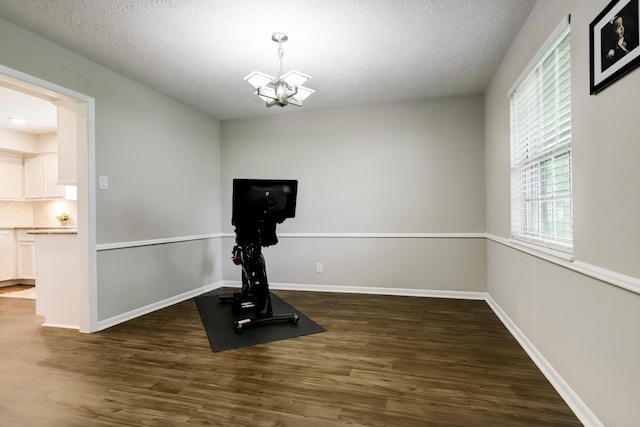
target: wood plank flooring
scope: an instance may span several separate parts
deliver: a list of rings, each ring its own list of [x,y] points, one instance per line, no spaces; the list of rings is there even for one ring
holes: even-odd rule
[[[575,426],[582,425],[484,301],[475,301],[309,292],[275,291],[277,295],[326,328],[328,332],[213,354],[193,299],[94,334],[81,334],[76,331],[41,327],[34,300],[0,298],[0,426],[86,427],[91,426],[293,426],[297,427],[486,426]]]
[[[33,286],[29,285],[10,285],[12,286],[8,286],[0,287],[0,295],[14,292],[23,290],[27,290],[33,288]]]

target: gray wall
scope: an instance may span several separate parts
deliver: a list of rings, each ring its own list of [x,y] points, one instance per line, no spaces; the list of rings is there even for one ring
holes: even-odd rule
[[[77,92],[95,99],[95,174],[109,176],[110,190],[97,192],[95,227],[98,246],[108,244],[113,245],[109,251],[97,251],[97,270],[98,322],[116,316],[126,316],[128,312],[172,298],[220,280],[221,271],[218,265],[220,240],[171,243],[170,240],[188,236],[209,235],[220,232],[220,131],[219,122],[1,19],[0,21],[0,61],[2,65]],[[155,239],[170,239],[168,244],[123,249],[121,243],[151,241]],[[78,238],[88,238],[84,231]],[[203,255],[211,259],[204,262]]]
[[[98,252],[98,320],[102,321],[162,301],[175,302],[172,298],[221,281],[219,237],[189,242],[171,242],[172,239],[220,233],[220,141],[219,122],[120,77],[117,90],[112,88],[108,97],[96,99],[96,174],[109,176],[109,190],[97,193],[97,244],[113,244],[169,238],[170,243]]]
[[[477,95],[288,114],[275,117],[222,121],[222,230],[231,234],[231,191],[233,178],[283,178],[299,180],[296,218],[287,220],[278,227],[278,232],[293,237],[282,237],[278,245],[265,250],[270,281],[283,283],[463,291],[485,291],[484,246],[483,241],[472,238],[446,238],[447,233],[471,234],[484,232],[483,112],[481,95]],[[240,272],[230,263],[225,266],[223,278],[237,280]],[[223,240],[223,252],[231,249],[233,238]],[[440,238],[405,236],[432,232]],[[315,273],[315,262],[324,263],[324,273]],[[370,235],[384,232],[384,238]]]
[[[485,95],[485,150],[487,193],[487,230],[490,235],[508,239],[510,231],[509,113],[508,90],[562,18],[571,12],[572,30],[572,108],[575,262],[566,266],[556,265],[491,240],[487,244],[487,282],[490,295],[606,426],[623,426],[640,425],[640,365],[637,358],[640,353],[640,295],[579,273],[577,267],[594,271],[607,270],[606,276],[627,275],[637,285],[640,274],[640,233],[638,185],[640,181],[640,149],[637,133],[638,100],[640,96],[640,70],[636,70],[596,96],[589,96],[589,24],[607,4],[608,0],[571,1],[539,0],[492,81]]]
[[[96,174],[109,176],[109,191],[98,191],[97,206],[98,218],[97,243],[110,243],[185,236],[219,232],[220,214],[219,176],[220,150],[219,122],[123,78],[117,78],[107,97],[99,97],[96,101]]]

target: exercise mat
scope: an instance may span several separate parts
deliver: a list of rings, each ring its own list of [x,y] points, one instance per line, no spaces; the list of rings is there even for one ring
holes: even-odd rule
[[[300,319],[297,324],[287,321],[268,323],[245,329],[240,333],[236,333],[234,326],[236,320],[253,317],[253,313],[248,312],[237,314],[233,312],[231,304],[224,304],[219,301],[218,294],[223,295],[223,291],[214,293],[208,293],[195,298],[196,303],[199,313],[213,352],[217,352],[301,336],[327,331],[325,329],[272,293],[270,294],[274,314],[281,314],[296,313]],[[233,289],[226,292],[233,293]]]

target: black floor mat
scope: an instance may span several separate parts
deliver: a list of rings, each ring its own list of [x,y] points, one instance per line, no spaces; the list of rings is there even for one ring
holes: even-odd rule
[[[197,297],[195,300],[213,352],[217,352],[301,336],[326,331],[326,330],[271,292],[271,298],[274,315],[281,314],[296,313],[300,319],[297,324],[290,322],[278,322],[268,323],[245,329],[239,334],[235,332],[234,321],[253,316],[252,313],[234,314],[230,304],[221,304],[217,295],[233,293],[233,289],[230,290],[220,290]]]

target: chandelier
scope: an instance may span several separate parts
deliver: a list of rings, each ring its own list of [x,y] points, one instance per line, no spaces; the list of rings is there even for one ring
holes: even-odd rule
[[[304,83],[312,77],[293,70],[283,74],[283,68],[282,64],[284,55],[282,44],[288,40],[288,36],[285,33],[277,32],[272,35],[272,40],[278,43],[278,54],[280,62],[280,68],[277,79],[258,71],[254,71],[244,78],[247,82],[257,89],[255,94],[266,102],[266,107],[271,107],[277,105],[284,107],[289,104],[295,105],[301,107],[305,99],[316,91],[303,86]]]

